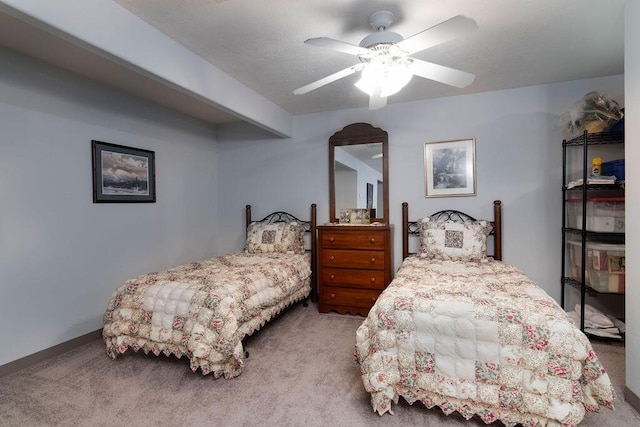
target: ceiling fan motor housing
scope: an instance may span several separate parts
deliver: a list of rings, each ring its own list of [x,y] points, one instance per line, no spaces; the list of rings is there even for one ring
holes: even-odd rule
[[[389,11],[381,10],[383,11],[378,11],[371,14],[369,18],[369,22],[372,27],[377,31],[386,30],[391,24],[394,20],[394,14]]]
[[[369,16],[369,24],[377,31],[365,37],[360,43],[361,47],[369,48],[378,44],[392,44],[397,43],[403,40],[403,38],[400,34],[393,32],[387,30],[393,21],[394,17],[393,13],[388,11],[378,11]]]
[[[402,36],[394,32],[386,31],[380,31],[371,34],[365,37],[360,43],[361,47],[369,48],[378,44],[394,44],[399,42],[403,40]]]

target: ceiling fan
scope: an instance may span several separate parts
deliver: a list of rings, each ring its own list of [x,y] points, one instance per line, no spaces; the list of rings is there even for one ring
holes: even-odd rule
[[[409,57],[412,54],[470,33],[478,29],[475,21],[461,15],[456,16],[405,39],[401,35],[387,30],[394,19],[393,13],[386,11],[377,11],[370,16],[369,23],[377,31],[365,37],[358,46],[326,37],[311,38],[303,42],[309,45],[328,48],[357,56],[361,62],[294,90],[295,95],[304,94],[357,72],[362,72],[361,78],[355,85],[369,95],[369,108],[372,110],[381,108],[387,105],[387,97],[396,93],[406,85],[414,75],[461,88],[468,86],[475,78],[474,74]]]

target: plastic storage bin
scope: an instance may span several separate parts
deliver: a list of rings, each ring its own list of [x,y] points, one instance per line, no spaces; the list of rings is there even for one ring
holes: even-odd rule
[[[625,159],[619,159],[602,163],[601,169],[602,175],[607,176],[615,176],[617,181],[625,181]]]
[[[585,283],[590,287],[598,292],[615,293],[625,293],[625,246],[617,244],[607,244],[587,242],[585,262],[586,263],[585,274]],[[568,241],[571,267],[571,277],[576,280],[581,281],[582,251],[582,246],[581,242],[573,241]]]
[[[601,232],[608,232],[625,233],[625,209],[624,198],[591,198],[587,200],[587,211],[586,228],[588,231]],[[583,206],[582,199],[567,199],[567,223],[570,228],[582,229],[582,215]]]

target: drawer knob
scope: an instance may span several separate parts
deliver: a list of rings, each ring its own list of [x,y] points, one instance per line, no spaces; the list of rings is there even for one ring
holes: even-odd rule
[[[373,244],[376,242],[376,239],[373,237],[370,238],[370,243]]]
[[[335,298],[335,294],[333,293],[330,294],[330,299],[334,299]]]
[[[334,242],[335,239],[334,236],[330,236],[328,240],[331,242]]]
[[[376,297],[372,297],[371,299],[372,303],[375,303],[377,298]]]
[[[335,256],[333,255],[332,254],[329,258],[329,260],[333,262],[335,260]]]
[[[329,278],[331,279],[329,280],[334,280],[335,279],[335,275],[333,274],[331,274]]]
[[[371,283],[375,283],[376,282],[376,278],[375,277],[371,277],[370,281]]]
[[[376,258],[374,257],[373,256],[370,260],[370,261],[372,264],[376,262]]]

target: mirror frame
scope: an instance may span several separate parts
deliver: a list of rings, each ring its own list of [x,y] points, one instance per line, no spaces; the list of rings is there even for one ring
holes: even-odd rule
[[[371,222],[389,223],[389,188],[388,157],[388,133],[382,129],[373,127],[370,123],[354,123],[345,127],[341,130],[333,134],[329,139],[329,214],[330,222],[337,223],[338,221],[336,213],[335,198],[335,156],[334,151],[335,147],[371,143],[382,143],[383,151],[382,163],[383,167],[383,211],[381,217],[378,212],[376,218],[370,218]]]

